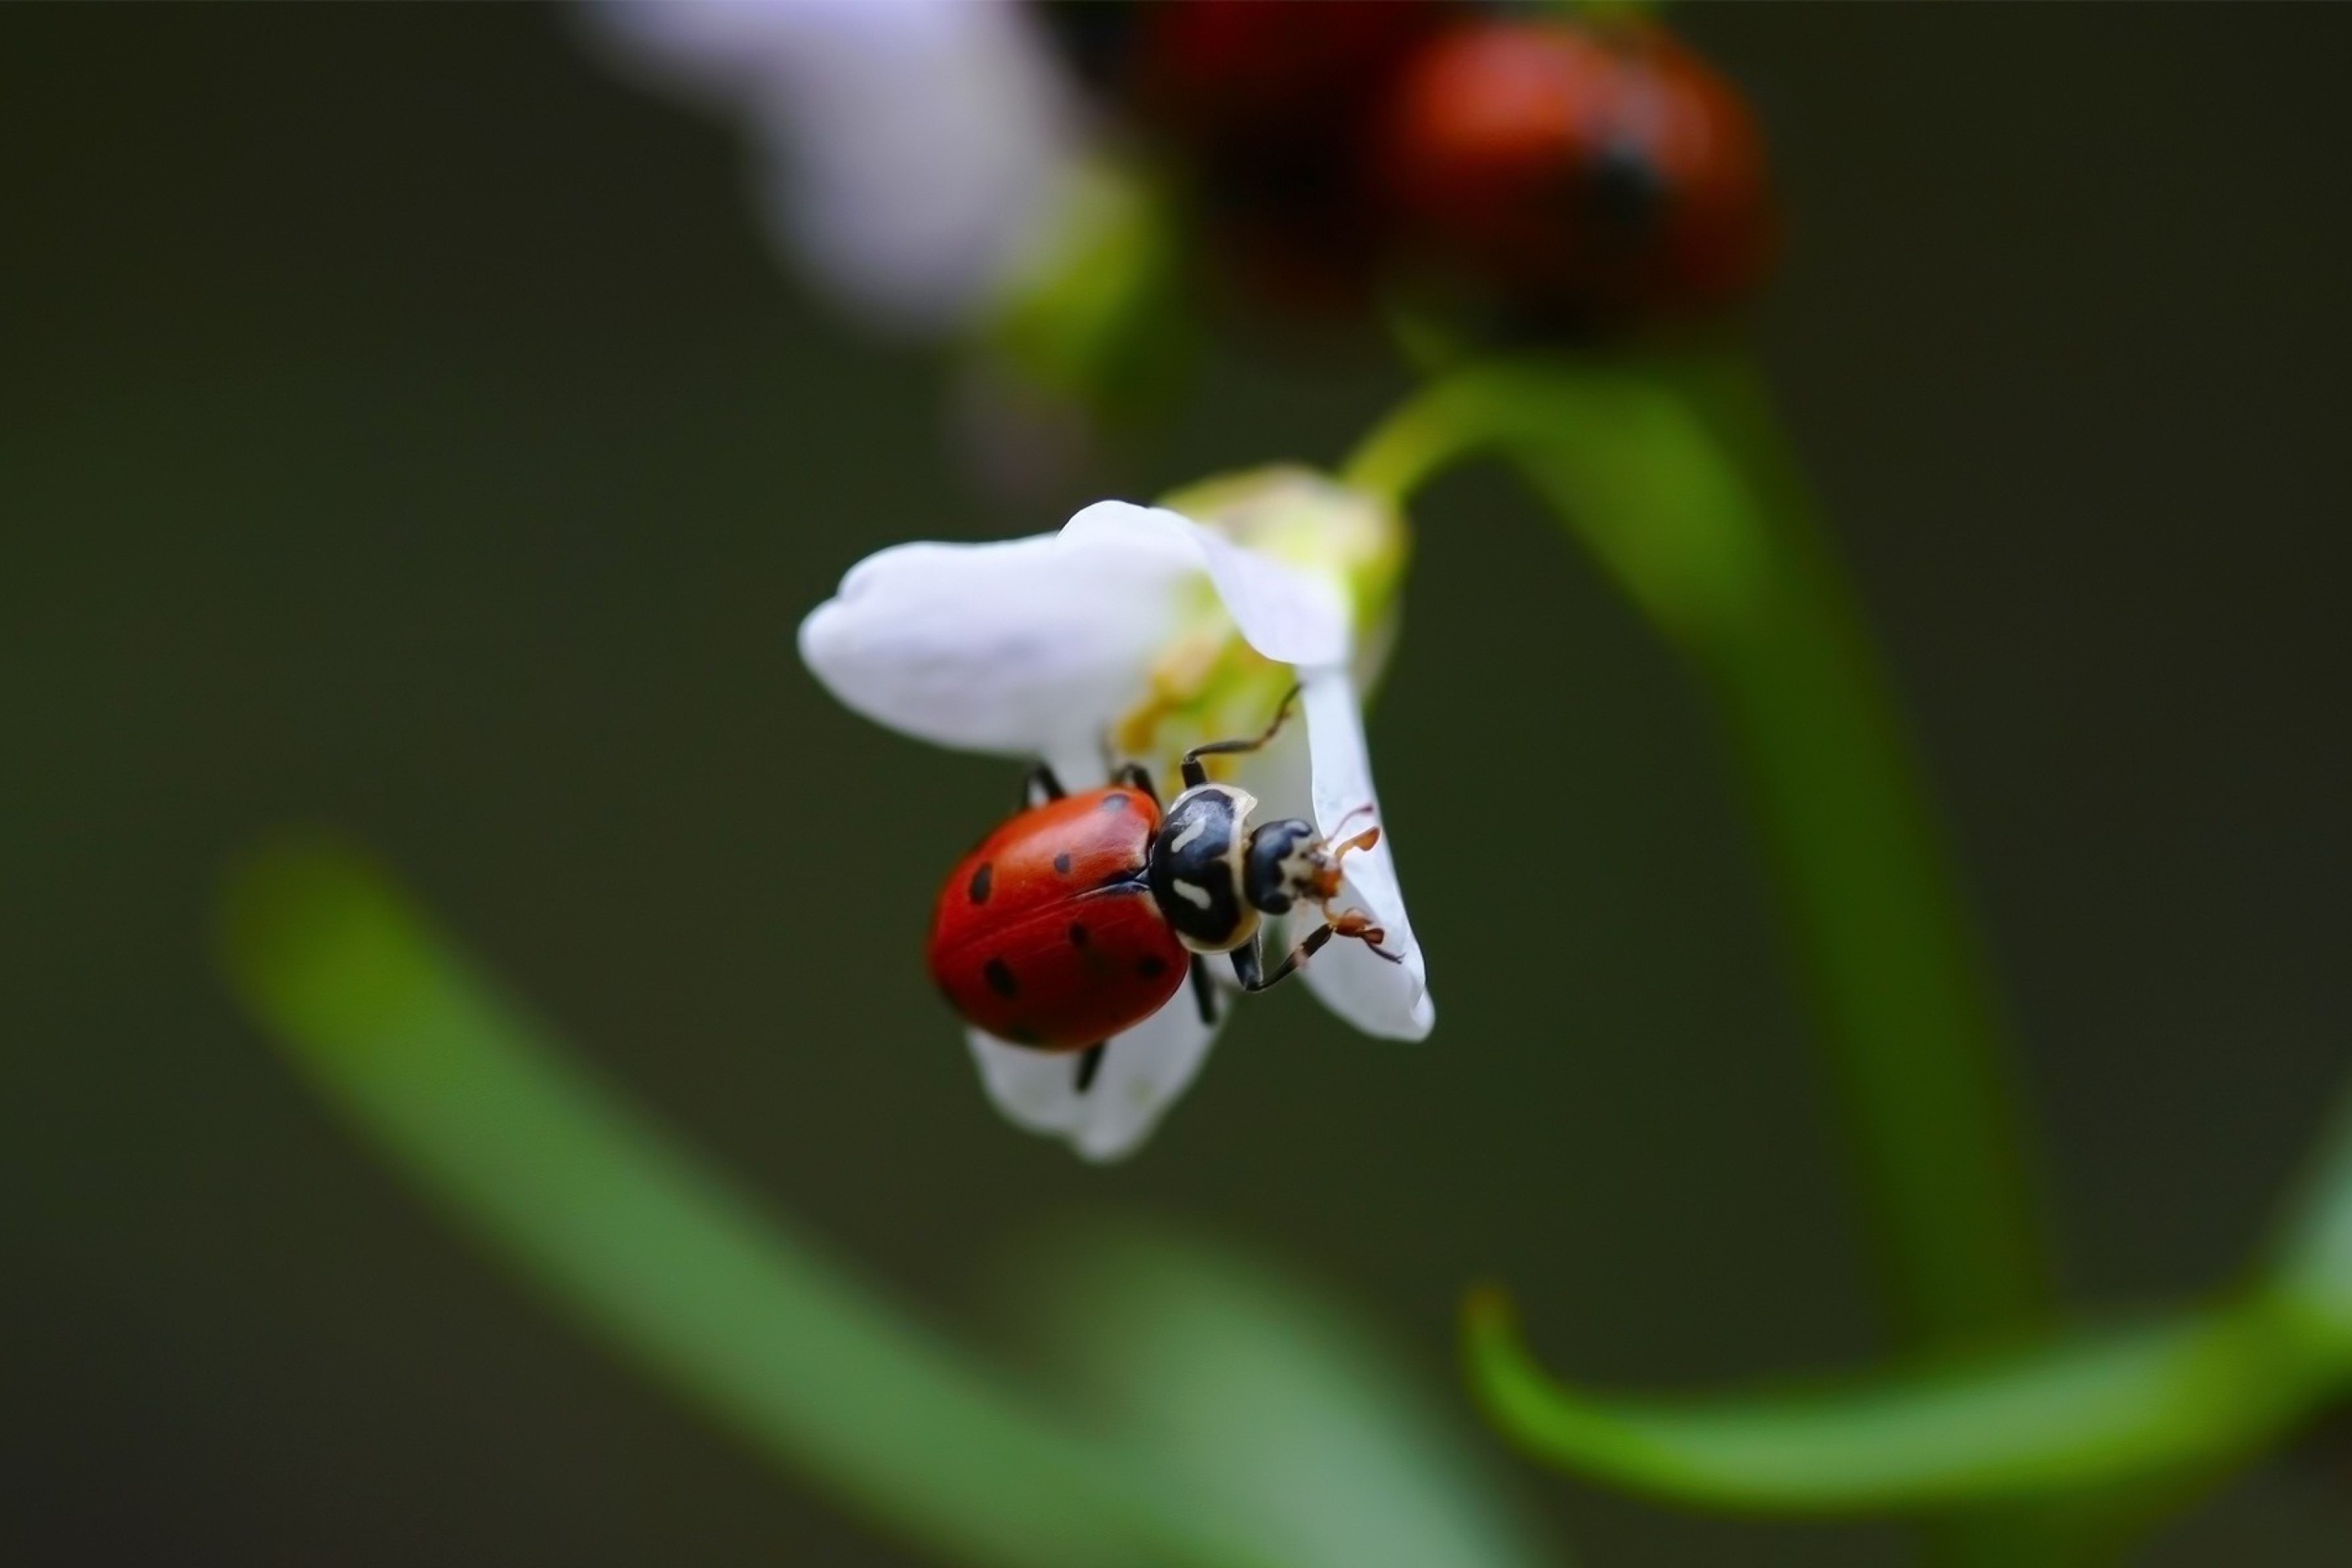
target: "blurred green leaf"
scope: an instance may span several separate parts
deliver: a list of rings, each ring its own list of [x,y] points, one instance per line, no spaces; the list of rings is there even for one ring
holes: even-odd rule
[[[1796,1514],[1858,1514],[2062,1497],[2125,1484],[2181,1477],[2242,1458],[2307,1413],[2317,1392],[2342,1371],[2340,1354],[2304,1315],[2261,1297],[1932,1370],[1809,1390],[1710,1399],[1632,1399],[1588,1394],[1551,1381],[1525,1349],[1508,1300],[1493,1291],[1475,1295],[1465,1314],[1465,1344],[1470,1379],[1494,1421],[1531,1454],[1647,1495],[1711,1508]]]
[[[1055,1331],[1049,1349],[1073,1371],[1082,1394],[1141,1462],[1212,1500],[1296,1568],[1524,1568],[1561,1560],[1492,1468],[1492,1450],[1471,1442],[1460,1411],[1443,1407],[1401,1364],[1398,1357],[1344,1308],[1233,1253],[1124,1225],[1068,1230],[1022,1270],[1024,1292]]]
[[[759,1449],[942,1555],[1007,1568],[1269,1564],[1275,1561],[1211,1507],[1117,1459],[1044,1415],[725,1185],[586,1072],[467,961],[370,860],[331,842],[286,844],[244,865],[227,891],[224,936],[234,986],[300,1068],[377,1146],[506,1262],[594,1335],[646,1368]]]

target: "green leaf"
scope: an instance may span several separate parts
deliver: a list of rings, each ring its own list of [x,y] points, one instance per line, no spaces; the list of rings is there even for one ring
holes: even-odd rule
[[[1066,1366],[1108,1433],[1134,1447],[1139,1460],[1242,1521],[1291,1568],[1525,1568],[1562,1560],[1494,1469],[1495,1451],[1464,1431],[1465,1413],[1441,1405],[1407,1371],[1392,1350],[1340,1305],[1234,1253],[1125,1224],[1066,1231],[1020,1270],[1023,1291],[1054,1330],[1047,1348]]]
[[[1675,1501],[1718,1509],[1805,1515],[1904,1512],[1952,1506],[2030,1501],[2178,1476],[2241,1459],[2303,1416],[2341,1366],[2328,1341],[2300,1313],[2259,1297],[1945,1367],[1819,1388],[1714,1399],[1622,1398],[1585,1393],[1551,1381],[1523,1345],[1508,1300],[1492,1290],[1474,1295],[1465,1313],[1465,1345],[1470,1380],[1494,1422],[1530,1454],[1629,1489]]]
[[[582,1326],[781,1464],[826,1487],[891,1530],[945,1556],[1007,1568],[1259,1564],[1271,1561],[1208,1508],[1118,1464],[989,1375],[713,1175],[588,1073],[467,962],[371,861],[331,842],[285,845],[251,861],[234,878],[226,903],[225,952],[234,986],[299,1068],[389,1157],[507,1264]]]

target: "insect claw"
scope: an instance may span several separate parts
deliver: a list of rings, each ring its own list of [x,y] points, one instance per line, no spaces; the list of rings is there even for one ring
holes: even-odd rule
[[[1385,951],[1381,945],[1387,938],[1384,929],[1372,923],[1369,916],[1361,910],[1352,910],[1333,917],[1327,915],[1327,922],[1335,935],[1349,937],[1362,942],[1368,949],[1391,963],[1402,963],[1402,957]]]

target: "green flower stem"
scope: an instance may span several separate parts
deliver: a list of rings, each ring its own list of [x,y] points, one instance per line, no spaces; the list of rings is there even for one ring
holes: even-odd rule
[[[1705,1401],[1634,1400],[1597,1396],[1551,1382],[1526,1352],[1507,1300],[1490,1291],[1475,1297],[1465,1318],[1465,1349],[1474,1387],[1503,1429],[1529,1452],[1647,1495],[1714,1509],[1798,1515],[1837,1515],[2053,1500],[2196,1479],[2242,1461],[2303,1416],[2346,1366],[2343,1340],[2289,1304],[2254,1294],[2207,1310],[1927,1371],[1816,1390]]]
[[[1751,376],[1721,361],[1522,360],[1475,366],[1442,377],[1367,440],[1348,468],[1349,480],[1398,501],[1448,464],[1482,450],[1510,457],[1632,599],[1693,662],[1714,694],[1746,776],[1843,1099],[1897,1327],[1910,1346],[1960,1348],[2034,1325],[2046,1308],[2046,1254],[2024,1178],[2008,1090],[2009,1052],[1931,813],[1848,587],[1824,543]]]
[[[226,901],[226,958],[234,986],[294,1062],[375,1143],[493,1252],[580,1324],[783,1466],[814,1478],[899,1535],[946,1557],[1005,1568],[1102,1568],[1107,1565],[1258,1568],[1266,1559],[1221,1531],[1213,1513],[1030,1406],[724,1185],[599,1084],[477,971],[377,869],[348,850],[292,845],[255,860],[234,879]]]
[[[1473,365],[1441,376],[1363,443],[1345,477],[1397,503],[1446,466],[1479,451],[1508,457],[1630,598],[1691,661],[1713,693],[1744,774],[1832,1071],[1892,1319],[1906,1345],[1928,1352],[1977,1345],[2032,1328],[2047,1310],[2047,1252],[2022,1168],[2008,1085],[2009,1052],[1937,831],[1851,592],[1811,516],[1810,505],[1751,374],[1731,361],[1532,359]],[[2067,1560],[2056,1535],[2026,1521],[1958,1521],[1934,1538],[1941,1562],[2018,1567]]]

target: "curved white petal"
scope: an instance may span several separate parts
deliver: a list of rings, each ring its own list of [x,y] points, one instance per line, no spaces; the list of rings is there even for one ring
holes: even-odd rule
[[[1242,637],[1267,658],[1301,667],[1345,663],[1351,652],[1349,620],[1342,596],[1332,584],[1260,552],[1237,546],[1219,533],[1175,511],[1119,501],[1098,501],[1082,510],[1065,526],[1065,539],[1147,539],[1190,551],[1209,576]]]
[[[960,749],[1056,759],[1097,757],[1105,731],[1147,689],[1150,669],[1182,616],[1181,584],[1198,569],[1196,555],[1152,539],[1108,534],[1076,542],[1052,534],[989,544],[910,543],[884,550],[851,569],[835,597],[815,608],[801,625],[798,647],[810,669],[843,703],[867,718],[934,743]]]
[[[1149,692],[1151,669],[1195,607],[1187,584],[1206,580],[1253,647],[1280,662],[1345,661],[1350,651],[1349,627],[1337,591],[1319,579],[1231,542],[1175,512],[1108,500],[1084,508],[1060,533],[985,544],[916,542],[886,549],[852,568],[835,596],[803,620],[798,639],[804,662],[845,705],[877,721],[942,746],[1070,762],[1098,758],[1104,735]],[[1065,775],[1070,781],[1100,773],[1098,760]]]
[[[877,315],[919,329],[952,324],[1019,268],[1069,188],[1078,140],[1071,92],[1032,24],[1014,5],[952,0],[608,0],[595,11],[609,35],[642,69],[742,116],[769,155],[762,196],[778,229],[840,292]]]
[[[1140,1147],[1165,1110],[1199,1073],[1218,1028],[1202,1022],[1189,984],[1150,1018],[1110,1041],[1093,1083],[1083,1094],[1076,1088],[1077,1057],[1016,1047],[976,1030],[968,1031],[968,1040],[988,1093],[1007,1118],[1029,1131],[1063,1137],[1084,1158],[1099,1163],[1119,1160]]]
[[[1274,739],[1258,752],[1239,757],[1231,779],[1257,797],[1260,805],[1255,819],[1262,822],[1287,818],[1313,818],[1311,759],[1307,722],[1296,710]]]
[[[1350,852],[1342,863],[1346,874],[1334,912],[1360,908],[1386,932],[1382,947],[1401,961],[1390,963],[1354,941],[1334,941],[1305,970],[1306,982],[1326,1005],[1355,1027],[1379,1037],[1418,1040],[1433,1027],[1434,1007],[1427,991],[1425,964],[1405,910],[1384,822],[1379,814],[1357,694],[1344,668],[1302,672],[1314,816],[1319,832],[1328,838],[1344,838],[1378,821],[1384,826],[1381,841],[1370,849]]]

